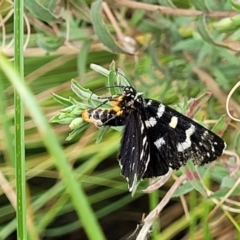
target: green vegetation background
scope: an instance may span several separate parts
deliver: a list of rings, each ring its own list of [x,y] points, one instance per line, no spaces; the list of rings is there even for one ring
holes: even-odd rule
[[[120,170],[116,159],[121,135],[119,131],[109,129],[99,143],[95,144],[100,132],[93,126],[88,126],[70,141],[65,141],[71,131],[68,124],[52,124],[50,129],[46,124],[44,117],[49,121],[62,110],[63,106],[54,100],[52,93],[67,98],[72,97],[80,101],[71,89],[71,80],[75,79],[80,85],[94,91],[106,85],[107,77],[90,69],[91,62],[108,69],[112,61],[122,70],[133,85],[146,96],[173,106],[183,113],[188,106],[187,101],[212,91],[212,96],[198,113],[196,119],[209,128],[218,123],[217,131],[227,143],[229,151],[224,158],[204,168],[201,176],[205,186],[211,191],[212,197],[203,196],[190,184],[185,184],[156,219],[150,239],[225,239],[236,239],[240,237],[239,214],[239,158],[233,154],[239,154],[239,123],[230,121],[226,114],[225,105],[228,93],[237,82],[240,74],[239,62],[240,18],[239,11],[240,7],[237,1],[210,0],[200,1],[189,0],[175,1],[166,0],[134,2],[126,0],[102,1],[56,1],[25,0],[24,16],[24,73],[26,85],[18,81],[21,79],[8,62],[1,57],[0,61],[2,70],[0,77],[1,98],[0,143],[1,153],[0,174],[0,239],[16,239],[16,219],[15,208],[16,200],[15,180],[14,145],[15,130],[13,126],[16,110],[14,106],[14,87],[25,105],[25,132],[26,176],[26,199],[27,233],[29,239],[125,239],[135,230],[143,215],[154,209],[168,191],[175,180],[171,179],[161,189],[149,194],[143,194],[140,190],[147,187],[148,181],[144,180],[133,198],[127,190],[127,183],[120,175]],[[14,17],[13,12],[13,1],[0,1],[1,51],[10,59],[14,57],[13,36]],[[230,108],[236,117],[240,118],[239,91],[237,89],[230,101]],[[69,123],[68,119],[63,118],[62,123]],[[108,94],[106,90],[98,94]]]

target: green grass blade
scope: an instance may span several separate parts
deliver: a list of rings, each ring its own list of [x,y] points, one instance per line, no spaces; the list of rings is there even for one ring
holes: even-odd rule
[[[16,186],[16,195],[17,201],[16,205],[17,225],[17,233],[18,239],[27,239],[26,216],[26,190],[25,167],[25,151],[24,114],[23,104],[20,97],[15,90],[15,97],[14,101],[15,109],[15,164]],[[23,52],[24,38],[23,30],[24,26],[23,15],[24,17],[24,2],[21,0],[15,0],[14,3],[14,53],[14,62],[15,68],[20,72],[20,76],[24,76],[24,56]],[[22,81],[23,77],[15,80],[18,81]]]

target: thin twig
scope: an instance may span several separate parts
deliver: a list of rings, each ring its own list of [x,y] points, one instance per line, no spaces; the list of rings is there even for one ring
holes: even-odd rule
[[[109,7],[107,3],[105,2],[103,2],[102,5],[102,7],[108,18],[111,23],[111,24],[115,30],[116,33],[119,40],[122,40],[124,38],[124,34],[122,33],[121,29],[118,24]]]
[[[172,169],[169,169],[168,173],[162,176],[155,182],[150,184],[146,189],[142,190],[143,193],[150,193],[156,190],[157,189],[158,189],[166,183],[171,176],[173,171]]]
[[[136,9],[140,9],[148,11],[157,12],[167,15],[176,15],[193,17],[194,16],[198,16],[204,14],[205,14],[205,16],[213,18],[219,17],[220,18],[236,16],[234,15],[238,14],[234,11],[226,12],[215,11],[209,12],[197,11],[199,10],[185,9],[173,8],[162,6],[144,3],[126,0],[115,0],[111,2],[115,2],[116,4],[130,8]]]
[[[235,159],[236,165],[234,165],[234,167],[233,171],[230,171],[230,177],[232,177],[236,175],[240,168],[240,159],[237,153],[236,153],[232,151],[225,150],[224,153],[226,155],[229,157],[234,157]]]
[[[219,207],[223,207],[225,210],[238,212],[239,213],[240,211],[239,211],[234,208],[234,209],[223,204],[226,200],[226,199],[230,197],[236,188],[239,186],[240,182],[240,178],[238,179],[237,180],[233,186],[224,197],[223,196],[219,202],[217,199],[218,202],[214,209],[213,209],[208,217],[210,219],[215,213]],[[215,200],[216,202],[216,199]]]
[[[227,97],[226,104],[226,110],[229,117],[234,120],[240,122],[240,119],[238,118],[236,118],[232,115],[230,110],[229,109],[229,104],[231,100],[231,98],[233,94],[236,90],[236,89],[240,87],[240,81],[238,81],[233,88],[232,88]]]
[[[185,174],[183,174],[177,179],[161,201],[154,210],[151,211],[145,219],[144,219],[142,228],[136,240],[144,240],[146,235],[147,235],[154,221],[162,210],[170,200],[172,196],[177,189],[182,183],[186,178]]]

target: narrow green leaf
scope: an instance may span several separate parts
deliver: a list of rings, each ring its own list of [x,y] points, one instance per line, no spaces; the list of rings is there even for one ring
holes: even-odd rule
[[[58,17],[60,17],[62,8],[63,7],[61,3],[61,2],[58,1],[60,0],[36,0],[36,1],[39,5],[40,6],[44,9],[45,9],[51,13],[51,14],[57,18]]]
[[[229,88],[228,87],[229,81],[225,75],[221,68],[213,66],[211,69],[212,71],[212,73],[214,77],[219,84],[219,85],[225,89]]]
[[[52,14],[51,15],[47,9],[45,9],[36,2],[36,0],[26,0],[24,1],[26,8],[30,11],[32,15],[44,21],[45,22],[50,23],[56,20],[56,19]]]
[[[196,114],[203,106],[209,99],[211,97],[211,93],[208,92],[204,94],[203,95],[196,99],[193,99],[186,112],[185,113],[186,116],[192,119]]]
[[[190,0],[191,3],[194,7],[195,8],[198,10],[207,11],[209,10],[207,6],[208,5],[206,5],[204,0],[198,1],[194,0]]]
[[[173,198],[182,196],[188,193],[194,189],[191,183],[189,182],[188,182],[184,184],[179,187],[178,188],[174,193],[172,196]]]
[[[110,71],[110,72],[108,76],[108,86],[110,87],[109,90],[109,91],[111,95],[114,95],[121,92],[119,90],[118,88],[111,87],[116,85],[116,78],[117,74],[116,70],[115,63],[113,60],[109,67]]]
[[[72,102],[68,99],[54,93],[52,93],[54,99],[61,104],[65,106],[71,106],[72,104]]]
[[[92,102],[101,103],[101,101],[96,94],[93,94],[90,90],[83,87],[76,81],[74,80],[72,80],[71,85],[71,87],[74,93],[81,99],[85,102],[89,102],[90,99],[91,101]]]
[[[222,180],[220,188],[227,188],[231,189],[234,185],[236,183],[236,179],[232,177],[228,176],[225,176]]]
[[[210,32],[209,34],[206,23],[206,19],[205,15],[201,15],[196,22],[197,26],[197,29],[202,38],[208,43],[214,45],[221,47],[229,48],[226,46],[218,43],[210,36]]]
[[[171,7],[172,8],[176,8],[176,7],[171,0],[158,0],[158,3],[163,6]]]
[[[69,3],[73,6],[72,11],[74,11],[76,17],[77,15],[80,19],[84,20],[88,22],[91,22],[90,11],[87,1],[83,0],[75,0],[73,1],[69,1]]]
[[[101,141],[103,137],[107,132],[109,129],[109,127],[104,127],[100,129],[99,134],[96,139],[96,144],[97,144]]]
[[[208,10],[208,12],[221,10],[225,10],[228,11],[228,9],[220,8],[219,9],[220,5],[221,4],[216,4],[215,0],[203,0],[204,2],[204,4]],[[230,9],[229,10],[230,12]]]
[[[229,124],[231,120],[227,115],[222,115],[224,116],[221,116],[219,120],[216,123],[211,130],[212,131],[217,134],[217,135],[222,136],[225,131],[229,125]]]
[[[37,38],[36,41],[39,47],[40,47],[48,52],[56,51],[59,47],[63,45],[64,41],[64,39],[60,37],[54,36],[49,36],[42,34],[39,33]]]
[[[229,18],[225,18],[213,24],[213,25],[217,30],[221,32],[225,32],[227,33],[239,30],[240,22],[240,15],[237,15]]]
[[[56,123],[64,125],[66,124],[70,124],[73,120],[74,119],[69,117],[65,117],[63,118],[59,117],[59,115],[56,115],[58,116],[54,116],[55,117],[51,118],[49,122],[52,123]]]
[[[207,29],[206,22],[206,20],[205,15],[202,15],[198,18],[197,23],[196,21],[198,31],[202,37],[205,41],[211,44],[215,44],[214,40],[211,37]]]
[[[87,123],[83,123],[82,125],[81,123],[81,126],[77,128],[70,132],[67,138],[66,137],[66,141],[69,141],[76,137],[80,138],[79,137],[79,135],[84,131],[85,131],[88,125]]]
[[[103,67],[96,64],[90,64],[90,68],[95,71],[105,76],[108,76],[110,71],[104,68]]]
[[[77,66],[80,78],[81,78],[81,82],[82,82],[86,79],[83,79],[86,72],[87,62],[89,52],[89,48],[91,44],[91,42],[89,41],[84,41],[84,42],[79,53],[77,57]]]
[[[189,182],[193,187],[195,189],[199,192],[204,196],[206,197],[207,195],[205,190],[202,184],[200,175],[199,174],[195,166],[191,160],[188,160],[184,171]]]
[[[96,0],[98,1],[93,2],[91,6],[91,17],[94,30],[98,37],[101,42],[112,51],[114,52],[121,53],[126,53],[126,51],[125,51],[119,46],[118,45],[114,39],[110,34],[105,24],[104,24],[101,12],[102,2],[101,0]]]
[[[76,118],[74,118],[74,120],[70,123],[69,127],[71,127],[69,128],[73,130],[76,129],[84,123],[82,118],[80,117]]]
[[[220,189],[211,195],[210,198],[221,198],[225,196],[226,196],[226,195],[230,190],[232,188],[224,188]],[[235,189],[231,195],[231,196],[235,196],[240,194],[240,189],[239,187]]]
[[[203,40],[201,39],[184,39],[184,40],[176,42],[177,43],[173,46],[172,50],[175,51],[180,51],[185,50],[189,51],[194,50],[201,48],[202,44],[203,44]]]
[[[233,8],[234,8],[239,11],[240,9],[240,2],[237,0],[230,0],[230,2]]]

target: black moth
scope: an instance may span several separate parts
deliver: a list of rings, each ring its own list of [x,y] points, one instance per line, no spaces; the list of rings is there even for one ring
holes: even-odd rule
[[[121,142],[120,152],[118,158],[121,169],[121,174],[125,177],[128,182],[129,191],[133,191],[137,185],[142,179],[156,177],[164,175],[171,169],[177,169],[186,164],[188,159],[192,159],[195,165],[202,165],[212,161],[221,156],[226,145],[224,141],[218,136],[189,118],[160,102],[150,99],[146,99],[131,86],[122,86],[122,94],[112,96],[107,98],[112,107],[111,109],[104,109],[100,108],[83,110],[82,119],[87,122],[94,123],[97,127],[106,126],[125,126]]]

